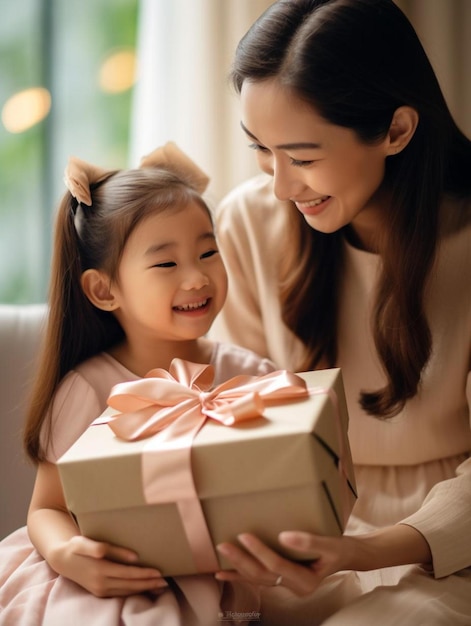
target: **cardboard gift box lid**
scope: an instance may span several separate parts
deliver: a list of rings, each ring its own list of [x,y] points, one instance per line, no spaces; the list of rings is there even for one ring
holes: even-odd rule
[[[298,374],[314,392],[307,397],[265,408],[262,417],[229,428],[209,419],[195,437],[191,450],[191,470],[212,542],[235,541],[240,532],[253,532],[274,548],[293,559],[299,556],[281,548],[276,539],[281,530],[296,529],[327,535],[340,535],[356,498],[354,475],[347,438],[348,416],[340,369],[332,369]],[[144,454],[159,454],[149,450],[152,438],[129,442],[118,439],[106,424],[92,425],[57,462],[67,504],[84,535],[128,547],[137,551],[143,564],[157,566],[165,576],[198,572],[175,502],[156,504],[146,502],[143,491],[142,458]],[[230,568],[230,564],[219,557],[218,568]],[[326,390],[333,390],[336,399],[334,403]]]

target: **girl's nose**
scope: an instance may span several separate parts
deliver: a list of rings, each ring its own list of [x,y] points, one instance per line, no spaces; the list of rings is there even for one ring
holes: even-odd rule
[[[200,269],[196,268],[191,268],[186,272],[184,277],[182,281],[182,289],[187,290],[198,290],[208,285],[209,281],[207,274]]]

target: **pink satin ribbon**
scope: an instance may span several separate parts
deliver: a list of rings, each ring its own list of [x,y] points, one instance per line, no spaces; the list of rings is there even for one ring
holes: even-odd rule
[[[247,420],[261,417],[265,406],[308,396],[309,392],[303,379],[295,374],[282,370],[261,377],[247,376],[237,376],[219,385],[209,392],[215,375],[213,366],[192,363],[174,358],[168,371],[161,369],[151,370],[143,379],[119,384],[114,387],[108,399],[109,406],[120,411],[121,415],[110,418],[108,425],[119,438],[131,441],[151,437],[142,455],[143,485],[145,500],[149,503],[176,502],[195,563],[198,572],[213,572],[220,568],[193,479],[191,468],[191,448],[193,440],[208,418],[212,419],[226,426],[233,426]]]

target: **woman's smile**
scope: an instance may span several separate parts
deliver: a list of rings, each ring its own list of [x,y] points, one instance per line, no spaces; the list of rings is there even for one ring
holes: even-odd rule
[[[318,215],[328,206],[331,196],[323,196],[316,199],[308,201],[297,201],[293,200],[297,208],[302,214],[311,216]]]

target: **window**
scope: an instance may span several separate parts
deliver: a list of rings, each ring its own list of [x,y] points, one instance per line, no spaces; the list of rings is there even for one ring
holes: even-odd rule
[[[47,294],[53,214],[65,189],[62,176],[68,157],[72,155],[111,167],[127,167],[131,103],[133,90],[136,29],[138,0],[95,0],[91,3],[80,0],[17,0],[8,4],[0,22],[0,111],[0,302],[30,302],[45,301]]]

